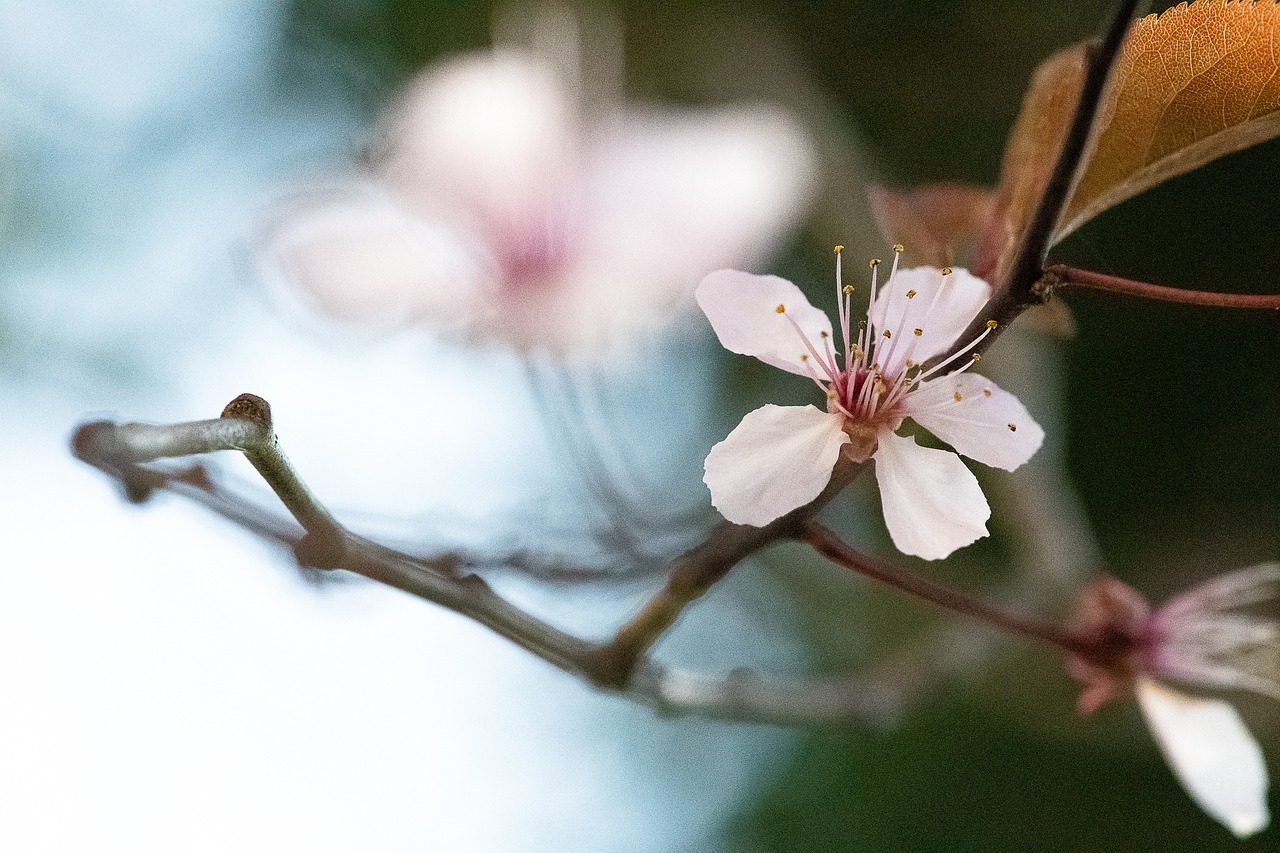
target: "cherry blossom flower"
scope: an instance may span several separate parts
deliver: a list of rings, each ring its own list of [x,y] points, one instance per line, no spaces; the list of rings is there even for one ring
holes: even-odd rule
[[[1109,700],[1135,695],[1145,719],[1172,770],[1188,794],[1206,812],[1238,836],[1247,837],[1267,827],[1270,818],[1267,804],[1268,776],[1261,749],[1233,707],[1225,701],[1193,695],[1171,686],[1168,681],[1205,688],[1246,690],[1280,701],[1280,622],[1249,612],[1250,608],[1280,600],[1280,564],[1270,563],[1230,573],[1190,589],[1154,612],[1134,589],[1113,578],[1103,578],[1086,589],[1081,601],[1077,631],[1102,653],[1088,657],[1074,655],[1068,662],[1073,675],[1086,684],[1078,707],[1087,714]]]
[[[605,346],[662,327],[690,305],[693,286],[706,272],[728,264],[755,265],[764,260],[807,205],[817,158],[806,135],[784,113],[763,104],[706,110],[642,109],[607,103],[563,70],[563,62],[535,51],[506,47],[442,61],[416,77],[390,112],[373,168],[355,180],[322,189],[278,218],[267,244],[268,269],[279,273],[311,309],[340,320],[386,330],[416,325],[463,330],[472,337],[500,339],[522,350],[545,349],[562,354],[601,354]]]
[[[777,277],[722,269],[704,278],[695,295],[724,347],[814,380],[825,394],[825,409],[767,405],[750,413],[706,458],[704,478],[716,507],[731,522],[761,526],[815,499],[825,487],[841,454],[856,462],[874,460],[886,526],[898,550],[928,559],[941,559],[986,534],[990,509],[975,477],[954,452],[924,447],[897,432],[908,417],[967,457],[1008,470],[1018,468],[1037,451],[1045,435],[1018,400],[986,378],[966,371],[979,359],[968,352],[994,328],[994,324],[957,354],[927,369],[923,363],[948,350],[988,301],[991,287],[962,269],[897,268],[898,245],[891,274],[882,289],[878,288],[879,261],[873,261],[867,320],[852,326],[850,314],[854,289],[842,283],[838,246],[836,282],[842,344],[837,352],[828,315],[813,307],[796,285]]]

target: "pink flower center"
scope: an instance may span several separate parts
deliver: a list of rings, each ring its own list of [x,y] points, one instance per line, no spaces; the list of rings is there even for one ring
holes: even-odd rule
[[[502,289],[514,294],[528,293],[557,284],[571,265],[579,247],[579,224],[568,200],[546,199],[534,209],[492,217],[489,227],[492,237],[491,242],[500,271]]]
[[[887,322],[890,299],[914,300],[919,294],[913,289],[899,295],[894,281],[903,247],[896,244],[890,275],[878,300],[878,271],[882,262],[876,258],[869,263],[872,273],[866,320],[859,322],[855,338],[850,316],[854,286],[842,284],[841,246],[836,246],[836,280],[843,358],[834,350],[830,335],[822,331],[818,342],[812,341],[792,318],[788,317],[809,353],[801,357],[815,382],[826,392],[828,412],[845,415],[844,429],[853,442],[848,451],[857,460],[868,458],[876,449],[876,435],[880,429],[895,429],[902,419],[902,401],[923,382],[945,371],[948,375],[964,371],[980,358],[976,352],[959,367],[947,369],[971,350],[996,327],[995,321],[989,321],[985,330],[961,350],[927,370],[912,360],[925,329],[907,324],[913,312],[901,311],[895,324]],[[946,267],[938,272],[942,279],[920,324],[926,325],[941,296],[951,269]],[[785,306],[778,305],[778,313],[786,314]]]

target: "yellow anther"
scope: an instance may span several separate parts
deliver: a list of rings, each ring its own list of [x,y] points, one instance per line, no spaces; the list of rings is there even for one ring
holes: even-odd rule
[[[830,336],[828,332],[824,331],[820,331],[820,336],[822,339],[826,339]]]
[[[866,320],[864,319],[858,321],[858,327],[861,329],[865,329],[867,325]]]
[[[988,329],[994,330],[998,325],[997,321],[993,319],[988,320],[986,324]]]
[[[1013,423],[1009,423],[1007,426],[1011,432],[1016,432],[1017,426]]]
[[[916,290],[913,289],[908,291],[906,295],[908,299],[913,299],[917,294]]]
[[[776,308],[776,313],[781,314],[785,313],[785,304],[779,304]]]
[[[921,328],[916,328],[914,329],[913,330],[913,334],[918,337],[922,335],[923,331]]]
[[[848,295],[854,292],[854,287],[851,285],[845,285],[843,288],[843,294]]]
[[[976,362],[981,360],[981,354],[976,352],[972,354],[972,360]]]
[[[901,244],[895,244],[893,247],[893,251],[900,254],[905,251],[905,247]]]
[[[837,254],[841,253],[845,246],[841,245],[836,245],[834,248],[834,252]]]
[[[941,275],[947,276],[952,274],[952,269],[949,267],[944,267],[941,271]]]
[[[957,402],[961,402],[963,398],[960,392],[956,391],[954,394],[954,400]]]
[[[808,354],[801,354],[800,357],[802,361],[802,362],[806,362],[810,359]]]
[[[881,259],[871,259],[869,263],[869,267],[873,269],[881,263]]]
[[[910,359],[906,359],[905,365],[908,370],[915,368],[916,366],[915,362]]]
[[[984,397],[991,397],[992,393],[990,389],[984,389],[983,391]]]
[[[887,339],[890,339],[892,336],[890,330],[887,329],[883,331],[882,336]]]

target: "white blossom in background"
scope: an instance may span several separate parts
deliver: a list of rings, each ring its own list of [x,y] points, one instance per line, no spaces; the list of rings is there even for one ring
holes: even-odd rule
[[[1083,635],[1114,651],[1106,660],[1071,658],[1071,673],[1085,683],[1079,709],[1088,714],[1107,701],[1132,694],[1176,777],[1196,803],[1240,838],[1265,830],[1270,820],[1267,799],[1269,780],[1261,749],[1233,706],[1222,700],[1198,696],[1173,687],[1169,681],[1211,689],[1240,689],[1280,700],[1280,622],[1247,611],[1260,605],[1274,606],[1280,598],[1280,565],[1273,562],[1223,575],[1179,595],[1154,612],[1135,590],[1112,578],[1101,578],[1084,592],[1078,622]]]
[[[616,104],[588,108],[580,92],[592,82],[569,79],[555,62],[536,51],[498,48],[490,52],[450,58],[420,73],[390,110],[374,165],[363,177],[312,191],[279,215],[266,242],[266,258],[306,305],[335,319],[383,330],[419,325],[460,329],[472,337],[500,339],[521,350],[542,349],[568,355],[599,354],[680,317],[700,276],[724,265],[761,264],[803,211],[815,172],[815,155],[807,137],[780,111],[764,105],[681,110]]]
[[[761,526],[815,499],[826,486],[842,453],[855,462],[874,460],[886,525],[896,547],[905,553],[937,560],[985,535],[990,509],[977,481],[955,453],[923,447],[896,432],[909,417],[967,457],[1011,471],[1026,462],[1042,444],[1044,433],[1018,400],[985,377],[965,372],[977,359],[966,354],[990,329],[954,356],[926,370],[921,364],[949,349],[990,298],[990,286],[962,269],[896,268],[880,291],[873,271],[866,324],[851,325],[852,287],[842,285],[837,247],[837,285],[843,343],[837,353],[830,320],[792,282],[725,269],[708,275],[698,287],[697,299],[725,348],[814,380],[825,394],[825,409],[768,405],[752,412],[706,457],[705,478],[715,506],[731,522]]]

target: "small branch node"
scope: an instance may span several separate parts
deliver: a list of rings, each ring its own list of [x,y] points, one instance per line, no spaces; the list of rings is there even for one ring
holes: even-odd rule
[[[102,459],[120,455],[119,441],[116,437],[116,424],[109,421],[93,421],[82,424],[75,429],[71,438],[71,446],[74,457],[92,465]]]
[[[293,554],[300,568],[308,569],[329,570],[344,568],[348,560],[347,550],[341,537],[325,532],[306,532],[292,547]]]
[[[1052,298],[1057,288],[1063,282],[1063,278],[1051,268],[1045,270],[1037,281],[1033,283],[1029,290],[1029,303],[1042,305],[1048,303]]]
[[[231,401],[223,410],[220,417],[224,419],[231,419],[247,421],[253,423],[261,428],[265,434],[269,435],[273,429],[271,409],[269,403],[259,396],[248,393],[243,393]]]

